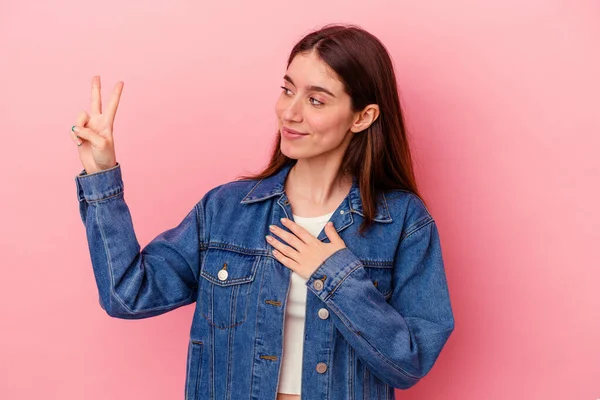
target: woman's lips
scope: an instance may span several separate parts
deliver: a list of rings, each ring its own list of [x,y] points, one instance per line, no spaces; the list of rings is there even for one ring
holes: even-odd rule
[[[298,131],[291,130],[286,128],[282,128],[282,135],[287,138],[290,139],[296,139],[309,135],[307,134],[298,132]]]

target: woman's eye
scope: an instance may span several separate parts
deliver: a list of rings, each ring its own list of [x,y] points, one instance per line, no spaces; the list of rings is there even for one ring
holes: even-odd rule
[[[324,103],[312,97],[308,99],[310,103],[315,106],[319,106],[324,105]],[[285,95],[289,95],[291,94],[291,90],[284,86],[280,86],[282,90]]]

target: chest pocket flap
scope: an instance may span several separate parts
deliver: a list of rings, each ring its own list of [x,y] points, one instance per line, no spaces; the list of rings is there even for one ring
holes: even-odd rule
[[[260,256],[244,254],[229,250],[209,248],[205,257],[200,275],[212,283],[222,287],[252,282],[255,276]]]

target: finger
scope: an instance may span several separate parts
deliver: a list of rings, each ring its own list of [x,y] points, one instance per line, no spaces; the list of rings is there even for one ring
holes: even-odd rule
[[[103,143],[106,139],[102,137],[92,130],[88,128],[84,128],[80,126],[75,126],[74,129],[76,134],[81,138],[91,143],[92,147],[100,149],[103,148]]]
[[[299,266],[299,264],[295,261],[290,258],[287,257],[275,249],[273,252],[274,257],[281,263],[285,266],[293,271],[297,271]]]
[[[287,257],[292,259],[295,260],[297,259],[298,251],[295,249],[291,247],[284,244],[273,237],[268,235],[267,234],[266,238],[269,244],[271,245],[281,253]]]
[[[73,126],[69,133],[72,140],[79,146],[80,146],[84,143],[83,142],[79,137],[78,139],[77,133],[74,132],[73,129],[76,126]]]
[[[305,229],[291,220],[284,218],[281,219],[282,224],[292,231],[303,243],[308,243],[316,238]]]
[[[84,110],[77,115],[77,116],[75,125],[78,126],[85,127],[88,122],[90,117],[88,113]]]
[[[92,78],[91,97],[91,114],[102,114],[101,93],[101,87],[100,76],[95,76]]]
[[[83,141],[78,137],[76,132],[72,130],[78,126],[82,126],[82,127],[86,125],[89,119],[89,116],[86,111],[81,111],[77,116],[75,125],[71,128],[70,133],[70,135],[73,141],[79,146],[83,145]]]
[[[337,244],[339,243],[343,243],[343,241],[339,235],[332,222],[328,222],[325,227],[325,232],[331,243]]]
[[[278,226],[272,225],[270,227],[270,231],[274,234],[292,246],[296,249],[300,250],[301,247],[306,244],[294,234],[286,231]]]
[[[106,114],[108,120],[110,125],[112,126],[115,118],[120,99],[124,84],[124,82],[120,81],[115,86],[111,98],[107,107]]]

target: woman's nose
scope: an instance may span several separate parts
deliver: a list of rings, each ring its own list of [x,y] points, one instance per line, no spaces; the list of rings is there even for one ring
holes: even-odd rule
[[[301,106],[298,102],[294,100],[295,101],[291,101],[285,109],[282,116],[284,120],[298,122],[302,120]]]

